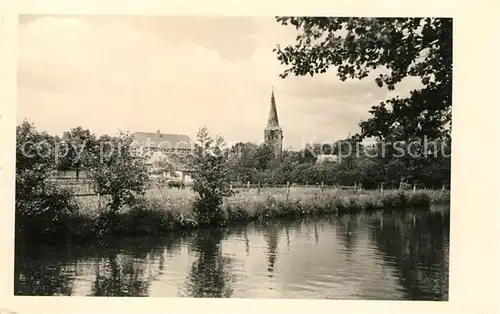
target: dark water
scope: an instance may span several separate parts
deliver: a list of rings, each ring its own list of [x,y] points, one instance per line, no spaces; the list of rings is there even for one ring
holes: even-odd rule
[[[204,230],[188,235],[158,239],[144,238],[116,240],[105,248],[90,245],[84,246],[51,247],[43,246],[26,248],[16,251],[15,294],[20,295],[129,296],[279,298],[383,299],[388,300],[448,300],[449,218],[449,211],[432,213],[370,214],[286,222],[274,222],[236,227],[225,230]]]

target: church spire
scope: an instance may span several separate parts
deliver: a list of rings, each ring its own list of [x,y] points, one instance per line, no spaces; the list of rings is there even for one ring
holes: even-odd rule
[[[272,89],[271,99],[271,103],[267,127],[270,128],[279,128],[279,124],[276,106],[274,92],[274,86]]]
[[[267,126],[264,131],[264,139],[266,144],[272,148],[273,152],[276,157],[280,155],[282,151],[283,132],[279,124],[274,93],[274,87],[271,94],[271,103],[269,115],[268,122]]]

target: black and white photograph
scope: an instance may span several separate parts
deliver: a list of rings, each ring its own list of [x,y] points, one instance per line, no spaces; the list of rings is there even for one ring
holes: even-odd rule
[[[16,296],[137,297],[449,301],[453,77],[454,54],[453,17],[273,16],[187,15],[62,15],[20,14],[18,20],[18,43],[15,178],[15,237],[13,289]]]

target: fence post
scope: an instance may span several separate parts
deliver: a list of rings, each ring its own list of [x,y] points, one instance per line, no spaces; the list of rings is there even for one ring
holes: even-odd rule
[[[414,184],[413,187],[413,193],[417,192],[416,191],[416,184]]]
[[[380,188],[380,193],[383,194],[383,187],[384,183],[382,181]]]
[[[101,207],[101,197],[99,193],[97,193],[98,205],[98,210],[100,213]]]
[[[250,181],[247,181],[247,190],[250,190]]]
[[[288,201],[289,193],[290,189],[290,185],[289,181],[287,181],[287,185],[286,190],[287,191],[286,194],[286,201]]]
[[[260,194],[261,185],[260,184],[260,180],[258,183],[258,188],[257,193]]]
[[[322,180],[321,185],[321,191],[325,190],[324,189],[324,183]]]

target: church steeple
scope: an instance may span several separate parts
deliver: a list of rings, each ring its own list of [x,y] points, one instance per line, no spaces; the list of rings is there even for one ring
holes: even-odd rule
[[[274,92],[274,88],[272,88],[271,98],[271,102],[268,120],[267,126],[264,131],[264,136],[265,144],[271,146],[275,156],[279,156],[282,151],[282,146],[283,134],[282,130],[279,125],[278,117],[275,98]]]
[[[275,99],[274,92],[274,88],[272,88],[271,101],[270,111],[269,114],[268,123],[267,127],[270,128],[274,128],[278,127],[279,129],[279,122],[277,112]]]

